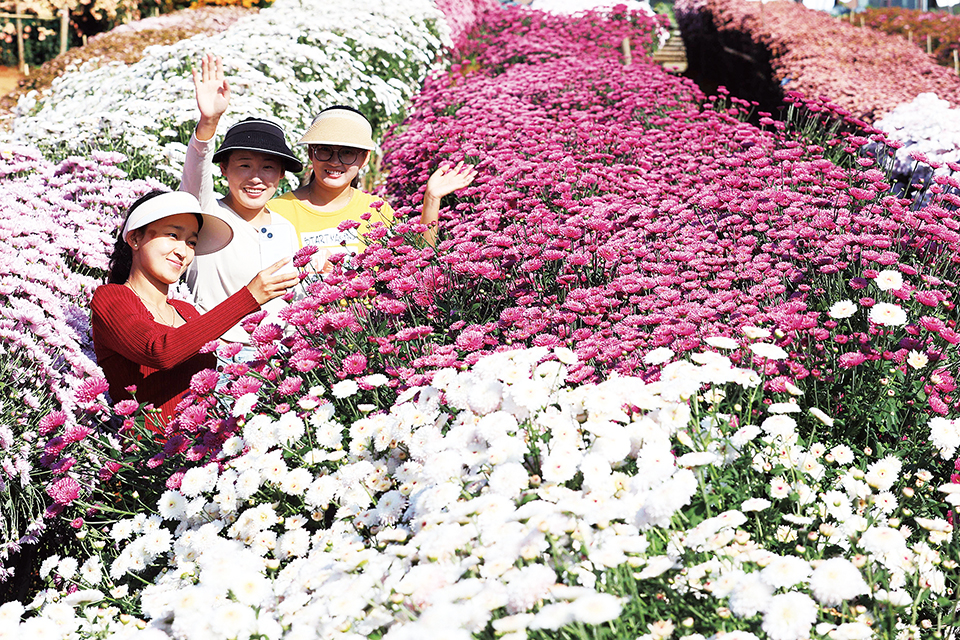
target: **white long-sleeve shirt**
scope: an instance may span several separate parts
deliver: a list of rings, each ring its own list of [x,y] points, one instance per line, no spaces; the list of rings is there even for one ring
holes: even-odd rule
[[[214,140],[201,141],[193,134],[190,139],[184,164],[184,171],[179,190],[190,193],[197,197],[204,211],[215,211],[229,223],[235,233],[233,239],[224,249],[211,254],[196,256],[186,272],[186,281],[194,297],[194,304],[204,313],[244,287],[261,271],[260,250],[260,236],[263,231],[245,220],[223,203],[214,189],[212,156],[215,152]],[[291,223],[279,215],[271,214],[270,224],[287,226],[291,229],[287,236],[291,239],[290,256],[299,249],[296,231]],[[250,343],[250,335],[237,323],[221,337],[228,342]],[[277,297],[262,306],[269,314],[266,321],[284,325],[275,315],[287,304]]]

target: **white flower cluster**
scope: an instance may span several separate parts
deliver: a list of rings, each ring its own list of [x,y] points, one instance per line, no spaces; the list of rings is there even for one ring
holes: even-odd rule
[[[53,86],[42,95],[32,92],[20,99],[12,126],[14,138],[44,147],[61,144],[75,150],[109,140],[111,148],[137,151],[174,179],[180,176],[187,141],[197,114],[190,68],[208,51],[222,56],[233,93],[230,110],[223,122],[226,126],[249,116],[267,117],[282,124],[290,137],[297,139],[321,109],[336,103],[354,105],[382,124],[397,118],[407,99],[415,92],[449,35],[441,13],[427,0],[405,0],[401,3],[365,0],[339,5],[313,0],[278,0],[275,4],[213,36],[197,36],[173,45],[148,48],[143,59],[134,64],[112,63],[98,67],[94,61],[54,81]]]
[[[818,607],[834,607],[874,591],[874,598],[900,607],[915,604],[907,587],[918,582],[938,596],[946,593],[947,581],[941,565],[947,559],[936,548],[950,540],[953,527],[942,519],[915,518],[927,538],[910,541],[915,534],[894,515],[900,505],[891,490],[895,483],[903,481],[901,460],[890,455],[859,469],[854,452],[844,444],[828,447],[817,442],[805,448],[799,444],[797,424],[787,403],[769,405],[772,414],[757,425],[744,425],[725,441],[717,424],[704,425],[702,433],[690,434],[692,439],[742,447],[751,441],[760,449],[752,456],[753,471],[770,477],[765,497],[746,497],[739,510],[730,510],[704,521],[678,538],[679,546],[708,555],[703,563],[687,567],[682,584],[694,592],[725,599],[732,615],[742,618],[763,615],[762,629],[774,640],[796,640],[809,636],[818,619]],[[783,544],[801,543],[821,559],[814,560],[771,552],[741,528],[751,512],[781,512],[782,516],[774,537]],[[930,472],[920,471],[914,475],[917,488],[929,487]],[[819,623],[816,633],[835,637],[836,625]],[[883,589],[873,590],[865,577],[884,575]],[[870,615],[854,620],[869,630]],[[913,488],[903,494],[913,495]]]
[[[734,616],[762,615],[762,629],[772,640],[794,640],[834,631],[852,639],[866,615],[835,628],[820,611],[871,593],[866,576],[890,576],[874,597],[899,607],[913,604],[911,584],[944,594],[946,559],[936,549],[951,536],[952,527],[941,519],[915,519],[928,538],[918,541],[894,519],[898,501],[890,491],[902,473],[897,458],[882,458],[859,470],[849,446],[800,445],[792,402],[770,404],[772,414],[757,425],[738,425],[732,416],[714,411],[695,421],[690,403],[723,404],[725,387],[756,391],[761,378],[717,353],[696,354],[693,361],[668,363],[656,383],[618,376],[596,385],[566,387],[567,366],[576,360],[570,350],[540,348],[489,355],[468,371],[441,370],[429,386],[405,391],[393,406],[343,425],[330,404],[312,404],[307,415],[251,416],[227,443],[220,462],[190,468],[160,500],[158,514],[121,520],[109,533],[120,554],[105,567],[84,564],[83,575],[102,574],[103,584],[83,578],[84,592],[116,590],[116,581],[153,565],[161,573],[138,594],[145,621],[127,619],[123,634],[143,629],[138,638],[359,638],[381,633],[386,640],[431,637],[467,640],[491,626],[503,639],[522,640],[529,630],[555,630],[570,624],[599,624],[618,617],[627,603],[622,594],[608,593],[608,571],[625,568],[639,581],[655,581],[655,588],[724,601]],[[773,553],[743,528],[749,515],[776,529],[777,544],[797,541],[799,529],[823,560]],[[766,493],[761,497],[704,483],[704,476],[735,468],[757,474]],[[724,491],[725,511],[703,520],[675,516],[700,493]],[[51,591],[34,604],[42,618],[65,602]],[[75,574],[78,565],[53,557],[44,567],[47,572]],[[110,617],[110,611],[89,607],[76,620]],[[642,640],[663,640],[665,621]],[[90,638],[81,624],[64,637]]]
[[[875,126],[891,138],[904,144],[897,151],[897,162],[901,172],[909,172],[915,163],[909,154],[917,152],[924,154],[929,160],[941,163],[950,162],[960,163],[960,109],[952,109],[950,103],[941,99],[935,93],[921,93],[911,102],[898,105],[894,110],[876,122]],[[948,167],[943,167],[936,172],[950,174]]]

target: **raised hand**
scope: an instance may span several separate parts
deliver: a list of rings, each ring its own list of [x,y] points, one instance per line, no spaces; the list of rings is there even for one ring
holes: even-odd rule
[[[465,165],[462,161],[451,168],[449,164],[445,163],[432,174],[428,180],[422,206],[420,222],[428,227],[423,236],[424,241],[431,246],[435,246],[437,234],[437,225],[439,217],[440,202],[443,197],[471,184],[477,175],[477,171],[473,165]]]
[[[197,128],[197,138],[203,140],[210,140],[215,134],[219,119],[228,108],[231,95],[229,85],[224,75],[222,61],[219,57],[212,54],[206,54],[201,60],[200,69],[194,68],[192,72],[197,103],[201,115]]]
[[[439,199],[471,184],[477,175],[477,171],[474,166],[465,164],[461,161],[451,169],[449,164],[444,164],[433,173],[428,180],[426,188],[425,199],[432,197]]]

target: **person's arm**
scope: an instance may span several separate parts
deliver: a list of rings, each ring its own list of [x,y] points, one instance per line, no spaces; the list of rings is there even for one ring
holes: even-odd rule
[[[445,196],[472,183],[477,174],[476,169],[472,166],[460,162],[452,168],[445,164],[435,171],[428,180],[422,206],[420,223],[428,227],[423,234],[424,241],[431,246],[435,246],[438,230],[439,212],[441,199]]]
[[[102,344],[137,364],[163,370],[172,368],[192,357],[207,343],[218,338],[243,318],[259,309],[262,304],[281,295],[300,280],[296,274],[276,273],[288,261],[284,258],[258,273],[249,284],[204,314],[190,320],[178,327],[170,327],[158,323],[132,290],[122,285],[108,285],[98,288],[91,302],[95,332]]]
[[[175,367],[196,354],[204,344],[216,339],[247,315],[258,310],[260,306],[248,288],[243,288],[207,313],[192,319],[179,327],[170,327],[157,323],[132,290],[122,285],[98,287],[91,302],[94,324],[98,330],[97,335],[104,345],[127,359],[140,365],[165,370]]]
[[[220,118],[229,106],[230,90],[223,73],[222,60],[208,53],[201,61],[201,69],[193,69],[193,78],[200,117],[195,131],[192,135],[187,149],[183,173],[179,189],[197,197],[203,209],[207,210],[216,205],[216,194],[214,189],[212,157],[215,151],[214,139]]]

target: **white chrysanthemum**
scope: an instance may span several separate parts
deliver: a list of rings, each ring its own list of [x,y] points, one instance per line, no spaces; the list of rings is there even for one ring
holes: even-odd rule
[[[854,460],[854,454],[851,448],[846,445],[841,444],[833,447],[830,451],[830,453],[837,464],[844,465],[851,464]]]
[[[195,467],[187,470],[183,477],[181,482],[180,491],[184,496],[191,497],[195,497],[202,493],[211,491],[215,488],[218,474],[218,467],[216,463],[211,463],[202,467]]]
[[[503,396],[504,385],[498,380],[481,379],[475,381],[475,383],[470,389],[467,394],[467,402],[470,409],[478,415],[485,415],[496,411],[500,406]]]
[[[158,510],[161,517],[167,520],[174,520],[182,518],[185,513],[186,498],[179,491],[173,490],[167,490],[162,495],[158,503]]]
[[[239,436],[232,436],[223,442],[220,453],[222,457],[232,457],[241,453],[245,445],[244,440]]]
[[[407,500],[403,494],[397,490],[390,490],[383,494],[377,502],[377,514],[381,523],[389,526],[395,524],[399,519],[407,505]]]
[[[835,303],[829,308],[828,315],[834,319],[843,319],[851,317],[857,311],[858,307],[856,303],[845,299]]]
[[[282,451],[278,450],[274,450],[261,457],[259,461],[260,470],[265,481],[275,484],[279,484],[286,476],[289,470],[286,461],[284,460]]]
[[[929,362],[929,358],[926,353],[914,350],[909,351],[906,363],[914,369],[923,369]]]
[[[383,374],[376,373],[376,374],[367,375],[362,379],[365,384],[372,387],[378,387],[386,385],[390,380]]]
[[[771,480],[770,485],[770,496],[775,499],[783,499],[789,496],[792,491],[791,485],[783,477],[776,477]]]
[[[514,498],[529,486],[529,474],[522,464],[515,462],[509,462],[496,466],[488,481],[488,485],[493,492]]]
[[[314,508],[323,508],[333,500],[339,487],[339,482],[335,477],[329,475],[316,478],[306,492],[305,499],[308,505]]]
[[[786,359],[789,355],[785,350],[780,347],[770,343],[754,343],[748,346],[755,355],[772,360],[781,360]]]
[[[289,412],[282,415],[277,421],[275,426],[276,430],[276,435],[280,443],[289,443],[298,439],[305,433],[305,425],[302,419],[293,412]]]
[[[541,629],[556,630],[574,621],[573,603],[552,603],[544,606],[536,613],[534,618],[529,624],[529,629]]]
[[[234,404],[232,410],[232,415],[235,417],[240,417],[248,415],[256,405],[258,401],[258,396],[254,393],[248,393],[239,397]]]
[[[903,286],[904,282],[902,274],[895,270],[884,270],[879,272],[875,281],[878,287],[882,291],[894,291],[898,290]]]
[[[838,521],[843,522],[850,518],[853,514],[850,500],[847,494],[838,490],[829,490],[824,494],[823,501],[824,508],[826,512]]]
[[[776,589],[781,588],[788,588],[808,579],[811,573],[810,564],[804,559],[794,556],[784,556],[775,558],[760,571],[761,578],[768,584]]]
[[[808,407],[808,412],[816,418],[826,426],[831,427],[835,424],[833,418],[820,409],[816,407]]]
[[[774,591],[767,583],[763,581],[757,573],[744,574],[744,576],[731,592],[728,601],[728,605],[732,613],[739,617],[750,617],[766,611]]]
[[[741,330],[748,339],[764,339],[770,337],[771,333],[769,330],[753,326],[744,326]]]
[[[723,349],[736,349],[740,346],[738,342],[732,338],[720,336],[715,336],[711,337],[705,338],[704,342],[713,347]]]
[[[875,304],[870,310],[869,317],[872,322],[879,325],[888,326],[901,326],[907,322],[907,317],[906,313],[899,305],[881,302]]]
[[[93,585],[97,584],[101,581],[103,576],[102,571],[102,565],[98,556],[92,556],[86,560],[80,568],[80,578],[89,585]]]
[[[941,457],[945,460],[952,458],[958,447],[960,447],[960,420],[952,420],[937,416],[929,421],[928,426],[930,430],[930,441],[939,450]]]
[[[277,545],[277,557],[280,559],[305,556],[309,550],[310,544],[310,534],[305,528],[296,528],[287,531],[278,538]],[[269,580],[267,584],[269,588]]]
[[[223,638],[248,637],[252,634],[256,627],[256,613],[250,607],[240,603],[228,601],[216,607],[211,613],[210,626]]]
[[[761,511],[766,509],[771,506],[772,503],[768,500],[764,498],[751,498],[744,501],[741,506],[741,510],[745,512],[756,511]]]
[[[908,549],[905,541],[900,531],[891,527],[871,526],[864,532],[859,541],[859,546],[866,551],[880,556],[903,557],[908,556]]]
[[[888,602],[894,606],[905,607],[913,605],[913,597],[905,590],[900,589],[891,591],[883,590],[878,590],[874,595],[874,599],[879,602]]]
[[[259,469],[248,469],[240,474],[236,482],[235,487],[236,494],[238,499],[245,500],[253,496],[259,489],[263,480],[262,475]]]
[[[79,565],[79,562],[74,558],[69,556],[60,560],[57,566],[57,574],[65,580],[71,580],[76,573]]]
[[[598,625],[618,617],[622,610],[622,599],[608,593],[594,593],[578,597],[573,603],[573,615],[574,619],[585,624]]]
[[[810,589],[814,597],[824,606],[838,606],[844,601],[869,593],[869,588],[858,568],[848,560],[839,557],[822,561],[812,574],[809,581]]]
[[[894,484],[899,479],[899,475],[902,468],[902,462],[897,458],[890,454],[882,459],[874,462],[869,466],[864,479],[871,486],[881,491],[888,491]]]
[[[772,598],[763,618],[762,628],[771,640],[798,640],[810,637],[810,631],[817,618],[818,607],[814,601],[806,594],[795,592],[776,595]]]
[[[12,627],[19,622],[26,609],[19,601],[10,601],[0,605],[0,623],[3,623],[5,627]]]
[[[338,399],[341,399],[349,397],[353,395],[359,391],[359,386],[355,380],[347,379],[336,383],[331,388],[331,392],[334,397]]]
[[[303,495],[314,479],[310,471],[302,467],[298,467],[287,472],[279,484],[280,489],[286,494],[296,496]]]
[[[715,453],[708,451],[695,451],[683,455],[676,459],[676,466],[682,468],[686,468],[711,465],[719,461],[720,457]]]
[[[648,352],[644,357],[644,361],[646,364],[657,365],[668,362],[674,357],[674,352],[670,349],[666,347],[657,347]]]

